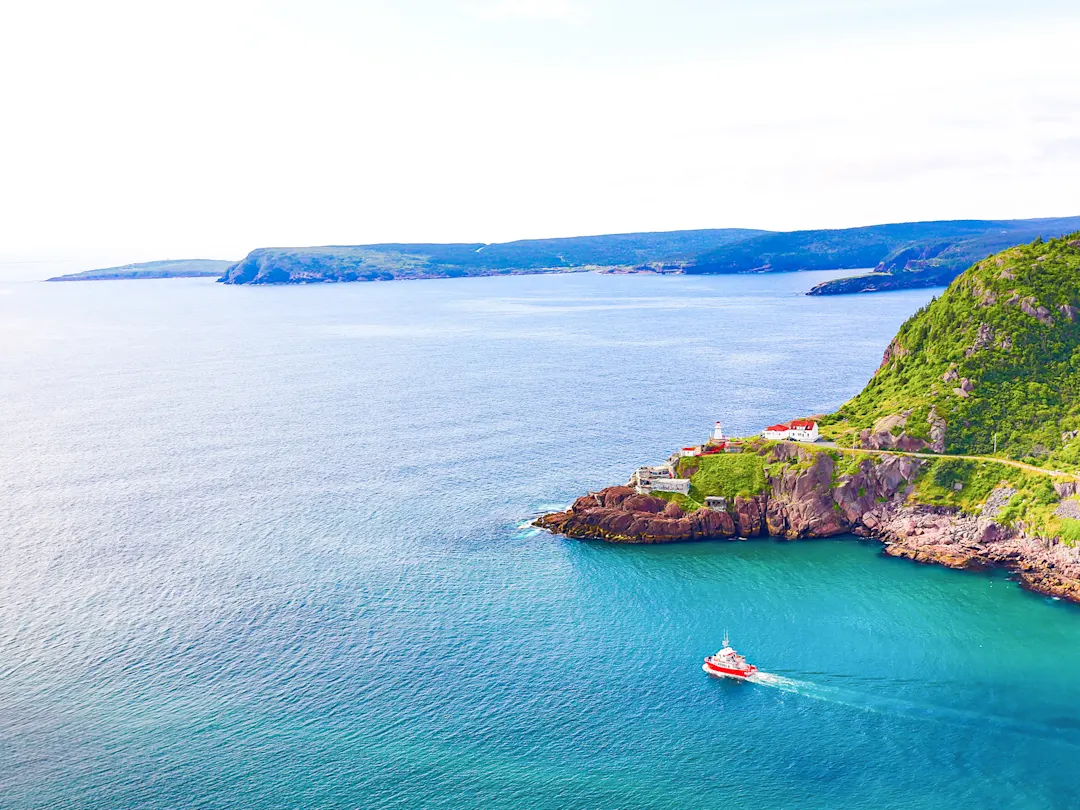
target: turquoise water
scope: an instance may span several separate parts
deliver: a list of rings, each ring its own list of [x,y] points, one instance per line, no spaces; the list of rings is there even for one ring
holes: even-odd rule
[[[731,808],[1075,808],[1080,784],[1080,609],[1021,591],[1002,577],[956,572],[884,558],[873,543],[855,540],[726,542],[643,548],[566,541],[528,528],[527,520],[704,434],[717,417],[734,432],[834,406],[862,386],[900,322],[931,296],[927,291],[822,300],[798,294],[825,275],[724,278],[559,276],[276,289],[223,288],[205,280],[69,284],[0,283],[0,539],[0,808],[391,808],[679,808],[716,800]],[[717,648],[725,631],[769,675],[756,685],[705,678],[700,659]]]

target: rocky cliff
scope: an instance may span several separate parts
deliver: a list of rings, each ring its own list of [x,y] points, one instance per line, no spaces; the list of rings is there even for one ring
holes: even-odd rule
[[[544,515],[535,524],[568,537],[626,543],[654,543],[768,536],[790,539],[816,538],[850,534],[880,539],[887,555],[956,568],[977,569],[998,565],[1012,571],[1026,588],[1080,602],[1080,555],[1076,548],[1025,534],[1023,526],[1012,528],[993,520],[1015,492],[992,493],[980,514],[968,514],[955,507],[920,504],[911,500],[917,480],[933,462],[901,455],[867,455],[853,467],[841,472],[834,454],[787,443],[762,446],[757,451],[768,473],[764,491],[734,496],[725,512],[704,508],[688,511],[677,502],[638,493],[629,486],[616,486],[578,498],[568,511]]]

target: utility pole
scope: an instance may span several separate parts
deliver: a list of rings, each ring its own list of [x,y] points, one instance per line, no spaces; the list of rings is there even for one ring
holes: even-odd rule
[[[993,434],[994,450],[993,452],[995,456],[996,455],[997,449],[997,441],[998,435],[996,432]]]

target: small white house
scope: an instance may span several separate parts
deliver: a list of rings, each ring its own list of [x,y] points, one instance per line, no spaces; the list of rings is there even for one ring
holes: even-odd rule
[[[768,440],[774,440],[778,441],[788,439],[790,435],[790,428],[785,424],[777,424],[765,428],[762,432],[762,437]]]

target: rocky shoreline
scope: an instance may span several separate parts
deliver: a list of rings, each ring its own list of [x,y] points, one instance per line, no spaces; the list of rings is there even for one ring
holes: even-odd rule
[[[924,563],[974,570],[998,567],[1008,570],[1026,589],[1080,603],[1080,550],[1045,538],[1029,536],[1022,530],[994,522],[997,507],[992,497],[980,515],[969,515],[952,508],[911,503],[912,484],[925,462],[913,457],[888,455],[865,459],[854,474],[835,475],[835,461],[829,454],[782,443],[759,451],[767,463],[788,462],[793,466],[768,477],[765,492],[734,497],[725,511],[702,508],[687,514],[678,503],[639,493],[630,486],[615,486],[578,498],[569,510],[541,516],[534,525],[568,537],[622,543],[661,543],[771,536],[784,539],[820,538],[849,533],[882,541],[884,554]]]

